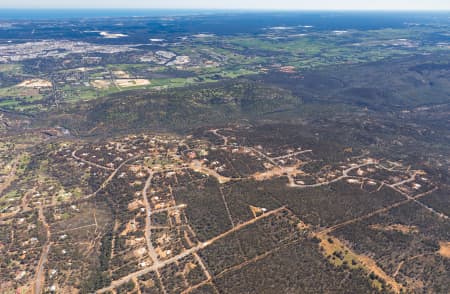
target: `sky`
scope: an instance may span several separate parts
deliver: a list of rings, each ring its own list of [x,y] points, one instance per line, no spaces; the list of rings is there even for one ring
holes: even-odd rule
[[[177,9],[251,9],[301,10],[436,10],[441,10],[450,11],[450,0],[270,0],[195,0],[0,0],[0,8],[101,8],[105,9],[118,8],[127,8],[131,9],[138,8]]]

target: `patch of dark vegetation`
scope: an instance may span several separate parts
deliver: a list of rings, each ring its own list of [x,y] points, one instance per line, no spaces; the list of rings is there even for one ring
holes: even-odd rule
[[[227,215],[225,207],[219,189],[219,183],[214,178],[210,177],[199,181],[189,183],[185,186],[177,187],[173,187],[173,194],[177,203],[186,203],[188,204],[185,210],[186,215],[200,241],[205,241],[231,228],[231,224]]]
[[[370,286],[365,274],[359,271],[349,271],[342,269],[336,269],[324,259],[318,249],[317,244],[309,240],[304,240],[299,243],[292,244],[283,249],[270,254],[262,259],[228,272],[214,280],[218,288],[225,293],[266,293],[295,292],[300,289],[304,293],[332,293],[336,292],[343,293],[379,293]]]
[[[140,289],[143,293],[154,294],[158,294],[163,293],[163,290],[161,286],[161,283],[156,273],[157,272],[150,272],[138,278]]]
[[[239,80],[231,82],[225,81],[207,85],[187,87],[181,90],[176,89],[157,92],[139,90],[123,92],[111,95],[108,99],[100,99],[88,105],[68,107],[66,114],[57,118],[60,124],[83,133],[97,126],[107,126],[108,132],[118,132],[131,129],[176,130],[185,130],[210,124],[217,124],[224,123],[233,119],[260,117],[263,113],[273,111],[282,106],[290,105],[294,107],[300,103],[285,90],[245,80]]]
[[[346,240],[352,245],[352,249],[358,253],[373,256],[383,270],[391,276],[397,270],[401,262],[408,264],[413,267],[405,270],[401,280],[407,284],[417,281],[420,291],[429,292],[435,287],[430,270],[442,279],[446,270],[439,258],[435,258],[440,248],[439,240],[449,240],[450,224],[445,220],[438,217],[416,203],[410,203],[381,214],[336,230],[333,234],[337,237]],[[443,284],[436,282],[436,287],[442,287]],[[405,274],[410,272],[411,276]]]
[[[298,189],[287,187],[287,180],[282,178],[261,182],[249,181],[240,183],[238,186],[242,194],[248,199],[259,199],[255,204],[273,207],[275,203],[288,206],[299,218],[307,223],[317,226],[330,226],[347,220],[352,219],[392,204],[399,201],[404,200],[403,196],[389,188],[383,188],[379,191],[371,193],[361,189],[359,185],[353,185],[342,182],[334,183],[328,186],[314,188]]]
[[[284,210],[276,214],[263,219],[227,236],[223,239],[211,245],[199,253],[205,261],[213,275],[218,275],[253,258],[258,258],[272,251],[280,250],[289,244],[297,242],[305,237],[305,232],[299,231],[297,227],[298,219],[291,214],[288,210]]]
[[[437,211],[445,214],[446,215],[450,215],[450,197],[449,188],[444,186],[440,189],[420,199],[421,202],[431,207]]]

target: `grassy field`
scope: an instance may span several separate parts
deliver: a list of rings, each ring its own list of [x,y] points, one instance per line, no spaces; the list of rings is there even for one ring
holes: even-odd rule
[[[33,111],[37,110],[42,106],[41,102],[43,102],[44,96],[40,93],[38,89],[26,88],[21,88],[13,86],[14,87],[0,88],[0,107],[12,109],[20,111]]]

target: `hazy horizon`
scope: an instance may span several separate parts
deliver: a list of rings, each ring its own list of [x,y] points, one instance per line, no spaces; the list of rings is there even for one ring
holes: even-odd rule
[[[238,0],[231,0],[224,2],[213,2],[204,0],[186,1],[175,0],[161,1],[155,1],[131,0],[127,1],[125,6],[123,1],[119,0],[111,0],[105,5],[103,1],[95,0],[69,0],[64,2],[53,0],[45,0],[37,2],[30,0],[17,0],[12,3],[10,1],[0,0],[0,8],[5,9],[131,9],[149,9],[188,10],[303,10],[307,11],[311,10],[350,11],[450,11],[450,2],[445,0],[433,0],[427,1],[415,0],[411,1],[403,0],[392,1],[384,0],[375,1],[368,3],[356,0],[343,0],[338,2],[329,0],[305,1],[283,0],[276,1]]]

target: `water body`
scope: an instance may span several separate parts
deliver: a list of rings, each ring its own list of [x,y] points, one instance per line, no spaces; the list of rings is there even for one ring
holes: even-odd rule
[[[237,22],[236,26],[250,26],[250,27],[283,23],[287,26],[292,25],[312,25],[316,27],[326,29],[333,28],[337,29],[341,28],[367,28],[400,27],[406,22],[417,21],[434,18],[448,19],[450,12],[354,12],[307,11],[309,12],[295,11],[291,12],[285,11],[249,11],[227,10],[183,10],[151,9],[0,9],[0,20],[10,20],[14,19],[29,20],[76,19],[79,18],[109,18],[142,17],[191,16],[202,16],[209,20],[216,19],[217,15],[221,16],[220,21]]]
[[[326,31],[373,30],[387,28],[404,28],[412,24],[419,25],[428,25],[433,22],[441,23],[450,21],[450,12],[441,13],[385,12],[340,12],[314,11],[304,12],[296,11],[292,12],[280,11],[234,11],[212,10],[144,10],[109,9],[53,10],[37,9],[33,10],[3,9],[0,12],[0,39],[58,39],[62,38],[77,39],[84,39],[89,38],[86,31],[96,30],[128,35],[128,37],[113,41],[117,43],[141,43],[151,39],[165,39],[167,35],[175,37],[179,36],[201,34],[231,35],[244,33],[249,34],[259,34],[270,28],[278,29],[303,28],[305,33],[312,31]]]

